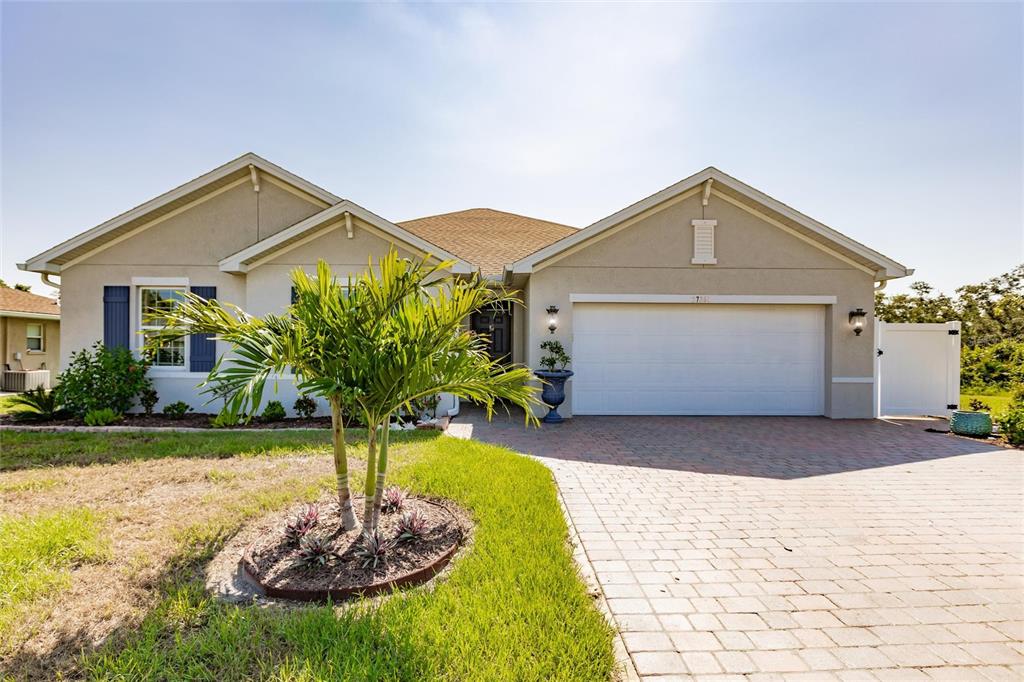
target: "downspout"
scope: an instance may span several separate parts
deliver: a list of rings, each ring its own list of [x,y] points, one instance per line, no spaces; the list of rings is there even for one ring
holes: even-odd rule
[[[882,280],[875,283],[874,290],[876,292],[883,291],[886,287],[888,280]]]
[[[60,290],[61,286],[60,283],[54,282],[50,279],[50,273],[41,273],[40,275],[42,282],[46,285],[56,289]]]

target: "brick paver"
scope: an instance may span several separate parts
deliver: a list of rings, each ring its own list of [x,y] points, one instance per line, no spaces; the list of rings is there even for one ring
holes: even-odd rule
[[[926,432],[927,422],[835,421],[817,418],[578,417],[562,425],[525,430],[519,420],[487,422],[470,408],[454,424],[476,438],[540,457],[554,473],[574,525],[638,672],[644,680],[707,679],[1024,679],[1024,460],[1021,452]]]

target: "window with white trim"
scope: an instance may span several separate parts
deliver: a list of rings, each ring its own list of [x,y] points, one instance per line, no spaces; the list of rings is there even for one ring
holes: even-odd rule
[[[44,325],[41,323],[31,323],[26,325],[26,347],[28,351],[32,351],[41,352],[45,350],[44,339]]]
[[[184,287],[139,287],[139,327],[147,342],[153,336],[152,332],[161,330],[167,325],[166,316],[175,309],[183,297],[185,291]],[[175,339],[162,341],[155,349],[152,359],[152,367],[185,367],[186,340],[184,336]]]

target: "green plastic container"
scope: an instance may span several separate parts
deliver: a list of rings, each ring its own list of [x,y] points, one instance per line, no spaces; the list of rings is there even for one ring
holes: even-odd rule
[[[993,426],[990,414],[986,412],[977,412],[973,411],[955,410],[950,420],[950,429],[954,434],[976,437],[988,437],[992,432]]]

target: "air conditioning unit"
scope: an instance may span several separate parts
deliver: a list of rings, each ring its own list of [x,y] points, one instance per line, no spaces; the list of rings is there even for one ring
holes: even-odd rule
[[[8,370],[3,372],[2,377],[2,387],[4,391],[17,392],[25,392],[33,390],[41,386],[46,389],[50,389],[50,370]]]

